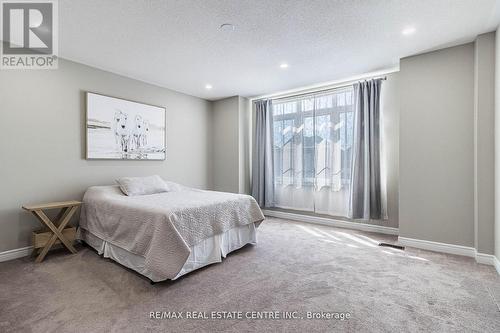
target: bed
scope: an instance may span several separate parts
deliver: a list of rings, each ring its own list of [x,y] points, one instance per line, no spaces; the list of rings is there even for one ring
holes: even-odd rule
[[[247,195],[201,190],[185,187],[172,191],[146,195],[128,196],[123,193],[119,186],[92,186],[85,192],[77,237],[95,249],[98,253],[142,274],[154,282],[177,278],[194,270],[213,263],[221,262],[223,257],[247,244],[256,244],[256,230],[265,217],[254,199]]]

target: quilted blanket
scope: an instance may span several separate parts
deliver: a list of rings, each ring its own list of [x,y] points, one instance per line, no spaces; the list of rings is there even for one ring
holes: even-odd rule
[[[205,239],[225,232],[233,228],[254,223],[258,226],[264,217],[257,203],[251,196],[239,194],[199,190],[185,187],[180,191],[130,197],[123,194],[118,186],[96,186],[88,188],[84,196],[79,227],[106,241],[145,258],[145,264],[150,271],[165,279],[172,279],[177,275],[190,255],[190,248]]]

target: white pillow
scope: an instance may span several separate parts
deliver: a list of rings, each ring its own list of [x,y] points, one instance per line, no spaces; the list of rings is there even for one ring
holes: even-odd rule
[[[169,181],[165,181],[165,183],[168,189],[167,191],[170,192],[177,192],[182,191],[185,187],[177,183]]]
[[[152,176],[142,177],[123,177],[116,180],[119,185],[122,192],[128,196],[146,195],[151,194],[166,192],[170,191],[168,186],[162,178],[157,175]]]

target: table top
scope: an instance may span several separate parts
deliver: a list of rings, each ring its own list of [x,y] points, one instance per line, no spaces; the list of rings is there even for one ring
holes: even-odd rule
[[[74,200],[70,200],[72,201],[68,201],[54,202],[41,204],[33,205],[23,205],[22,208],[28,211],[40,210],[45,209],[53,209],[69,207],[78,206],[82,204],[82,202]]]

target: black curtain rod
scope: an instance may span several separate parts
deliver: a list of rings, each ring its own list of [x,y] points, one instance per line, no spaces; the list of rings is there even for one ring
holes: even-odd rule
[[[383,77],[377,77],[369,79],[361,80],[351,81],[351,83],[338,86],[334,86],[334,87],[317,90],[314,90],[309,92],[287,95],[289,96],[279,97],[279,96],[275,98],[271,97],[267,98],[260,98],[252,101],[255,102],[265,100],[279,100],[283,99],[299,97],[309,95],[314,95],[322,92],[331,91],[336,89],[343,88],[350,86],[352,86],[354,83],[359,82],[371,80],[387,80],[386,76]]]

